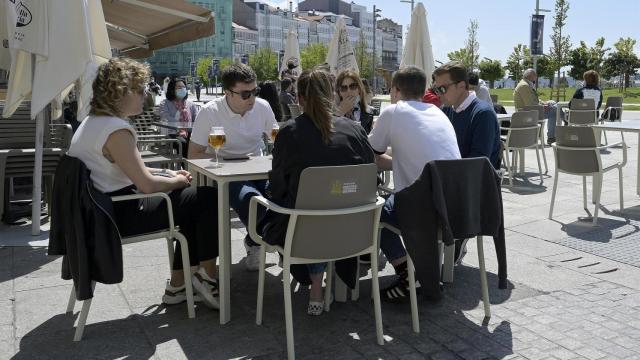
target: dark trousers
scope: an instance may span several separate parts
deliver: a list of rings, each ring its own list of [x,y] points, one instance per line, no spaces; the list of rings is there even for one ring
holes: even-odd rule
[[[242,223],[246,226],[248,225],[249,207],[250,201],[253,196],[265,196],[268,184],[268,180],[253,180],[251,181],[231,182],[229,185],[229,200],[230,206],[234,209]],[[258,205],[257,210],[257,220],[260,220],[264,215],[266,209],[263,205]],[[253,241],[248,234],[245,238],[245,243],[249,246],[258,246],[258,244]]]
[[[190,266],[196,266],[202,261],[215,259],[218,255],[217,193],[216,189],[209,187],[190,187],[173,191],[168,194],[171,200],[175,225],[179,226],[179,231],[188,239]],[[142,234],[157,231],[168,228],[168,220],[166,202],[163,198],[156,197],[139,200],[113,202],[116,223],[122,237]],[[177,242],[174,255],[173,270],[182,270],[181,246]],[[139,192],[133,186],[108,194],[112,196],[134,194]]]

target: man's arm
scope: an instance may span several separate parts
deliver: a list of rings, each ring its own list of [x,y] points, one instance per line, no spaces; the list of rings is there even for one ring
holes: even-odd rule
[[[188,158],[191,159],[196,159],[211,158],[215,155],[206,153],[207,146],[200,145],[192,141],[189,143],[188,154]]]
[[[490,159],[492,153],[496,138],[499,134],[499,128],[496,115],[491,111],[482,111],[475,116],[472,120],[472,128],[470,152],[468,157],[486,157]]]
[[[392,157],[386,154],[378,155],[376,153],[375,160],[376,164],[379,170],[381,171],[392,170]]]

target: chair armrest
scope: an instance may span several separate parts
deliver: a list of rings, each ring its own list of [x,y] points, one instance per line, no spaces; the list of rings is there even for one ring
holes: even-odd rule
[[[173,216],[172,203],[170,198],[167,193],[159,192],[154,193],[144,194],[136,194],[115,196],[111,197],[112,202],[116,202],[149,198],[160,197],[164,199],[167,203],[167,212],[169,224],[169,229],[171,237],[175,231],[174,219]]]

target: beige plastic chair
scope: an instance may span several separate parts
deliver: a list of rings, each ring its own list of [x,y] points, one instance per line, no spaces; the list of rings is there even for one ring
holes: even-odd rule
[[[328,262],[324,300],[325,311],[329,311],[332,282],[333,261],[350,258],[365,254],[371,254],[372,268],[377,269],[378,257],[378,247],[377,242],[379,219],[384,200],[377,196],[376,172],[378,168],[373,164],[343,166],[306,168],[301,174],[296,201],[296,209],[284,208],[262,197],[253,197],[250,202],[248,230],[253,240],[261,244],[260,263],[257,300],[256,324],[262,325],[262,318],[266,251],[277,251],[283,255],[283,280],[287,345],[288,359],[295,359],[290,276],[290,265],[295,264],[307,264]],[[258,203],[277,213],[289,215],[289,219],[284,247],[266,244],[256,231],[256,218]],[[372,285],[377,341],[379,345],[384,345],[383,336],[378,277],[377,271],[372,273]]]
[[[504,152],[503,160],[505,161],[505,165],[508,172],[510,186],[513,186],[513,175],[516,170],[516,165],[515,160],[511,165],[509,159],[509,151],[512,151],[514,158],[517,158],[519,151],[522,151],[522,157],[525,149],[535,149],[537,160],[541,185],[543,181],[539,150],[543,145],[539,142],[540,126],[538,123],[538,111],[521,111],[513,113],[511,120],[510,128],[500,128],[508,131],[506,139],[503,146]]]
[[[610,122],[617,121],[621,122],[621,120],[623,109],[623,97],[619,96],[611,96],[606,99],[605,107],[601,115],[600,120],[601,122],[608,121]],[[624,136],[624,132],[620,132],[623,143],[625,141]],[[606,130],[605,132],[604,132],[606,137]]]
[[[571,107],[567,111],[567,115],[566,119],[569,126],[587,126],[594,125],[598,123],[597,111],[595,105],[595,101],[592,99],[571,99]]]
[[[552,145],[556,162],[556,167],[549,214],[549,219],[552,219],[554,205],[558,182],[559,172],[581,176],[583,180],[583,199],[584,209],[588,212],[587,203],[586,176],[593,176],[593,199],[595,206],[593,217],[593,225],[596,225],[599,208],[603,173],[617,168],[619,176],[619,188],[620,210],[623,210],[623,184],[622,169],[627,161],[627,149],[624,142],[602,146],[598,146],[594,129],[589,127],[580,127],[558,126],[556,129],[557,143]],[[617,162],[603,169],[600,150],[619,145],[623,148],[623,162]]]
[[[538,124],[540,125],[539,136],[539,140],[541,144],[542,155],[545,169],[545,174],[548,173],[548,168],[545,149],[544,144],[545,146],[544,130],[547,120],[544,113],[544,105],[528,105],[523,108],[524,111],[538,111]]]
[[[167,203],[167,214],[169,223],[169,227],[165,230],[139,235],[121,238],[122,244],[130,244],[162,238],[166,238],[168,247],[169,263],[170,270],[172,270],[174,252],[173,241],[174,239],[180,243],[181,248],[184,277],[187,300],[187,310],[189,318],[195,318],[193,291],[192,287],[188,245],[186,238],[178,230],[174,223],[171,200],[166,193],[153,193],[149,194],[140,194],[117,196],[111,198],[113,202],[124,201],[137,200],[145,198],[162,197]],[[82,308],[78,320],[74,337],[74,341],[81,341],[92,299],[82,300]],[[72,286],[66,312],[73,313],[76,300],[76,296],[75,287]],[[95,289],[95,281],[92,281],[92,289]]]
[[[295,119],[296,118],[302,114],[302,111],[300,105],[296,104],[288,104],[289,109],[290,111],[291,119]]]

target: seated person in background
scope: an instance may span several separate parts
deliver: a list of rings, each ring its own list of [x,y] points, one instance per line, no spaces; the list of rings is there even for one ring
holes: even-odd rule
[[[424,94],[427,82],[426,74],[417,67],[410,66],[402,68],[394,73],[391,85],[391,104],[382,111],[369,137],[371,145],[376,154],[376,162],[380,170],[393,170],[394,190],[397,192],[412,184],[421,174],[426,164],[433,160],[442,160],[459,159],[460,155],[454,129],[451,123],[438,107],[421,101]],[[381,290],[381,298],[390,301],[407,300],[409,293],[409,289],[406,251],[399,236],[385,228],[381,233],[380,248],[388,260],[393,266],[398,277],[394,283]],[[382,211],[380,220],[399,228],[394,202],[395,197],[392,193],[387,199]],[[385,154],[389,145],[393,150],[392,157]]]
[[[550,101],[541,103],[535,90],[535,84],[537,80],[537,75],[535,70],[530,68],[524,71],[522,80],[517,85],[513,94],[516,111],[520,111],[524,109],[525,106],[534,105],[544,105],[545,118],[547,119],[547,143],[551,144],[555,142],[556,115],[557,109],[555,102]],[[563,119],[563,113],[559,114]]]
[[[297,118],[289,121],[280,131],[276,139],[273,152],[273,168],[269,177],[269,188],[272,200],[282,206],[291,208],[295,207],[298,185],[301,173],[305,168],[317,166],[334,166],[373,163],[374,155],[363,129],[353,121],[333,115],[333,87],[328,73],[317,68],[302,73],[297,82],[298,99],[304,113]],[[310,264],[306,269],[310,275],[311,286],[308,315],[321,315],[323,310],[322,280],[326,264]],[[264,218],[263,224],[265,231],[264,238],[268,243],[284,245],[288,216],[269,212]],[[304,283],[303,279],[298,279]]]
[[[443,110],[454,127],[460,152],[462,158],[483,157],[488,158],[495,169],[499,169],[501,157],[501,148],[500,129],[496,114],[491,103],[479,100],[474,93],[469,91],[467,70],[460,62],[452,61],[441,66],[434,71],[436,79],[434,87],[445,106]],[[466,253],[466,243],[468,239],[456,241],[456,263],[459,264]]]
[[[583,75],[584,82],[584,86],[576,90],[571,99],[593,99],[597,110],[601,107],[603,96],[601,89],[598,87],[599,79],[599,75],[596,71],[592,70],[587,70]],[[568,106],[571,107],[571,101]]]
[[[493,103],[490,95],[489,90],[484,84],[484,82],[480,83],[479,76],[473,72],[469,72],[468,78],[469,84],[469,90],[475,92],[477,98],[490,104]]]
[[[294,84],[291,78],[284,78],[281,82],[281,90],[279,96],[279,101],[281,105],[283,113],[283,119],[278,121],[285,121],[291,118],[291,114],[290,110],[288,106],[290,104],[296,104],[297,100],[295,99],[294,92],[293,87],[294,89]]]
[[[93,184],[99,190],[111,196],[145,193],[166,192],[171,198],[175,223],[188,241],[190,265],[200,269],[190,278],[202,301],[211,308],[219,308],[216,260],[218,255],[216,197],[215,189],[208,187],[190,187],[191,174],[184,170],[151,169],[145,166],[136,145],[136,133],[126,119],[142,112],[144,83],[150,74],[148,66],[125,58],[113,58],[99,67],[93,85],[93,94],[89,116],[83,121],[72,139],[68,154],[81,160],[90,171]],[[113,203],[116,224],[121,235],[128,236],[156,231],[167,228],[168,224],[166,204],[162,198],[148,198],[137,201],[122,201]],[[177,304],[186,300],[186,296],[180,244],[176,245],[171,275],[162,300],[163,304]]]
[[[426,92],[422,98],[422,102],[432,104],[439,108],[443,105],[442,104],[438,96],[433,89],[433,84],[435,81],[435,77],[432,73],[432,80],[431,82],[432,86],[427,88]]]
[[[202,108],[197,117],[193,127],[188,158],[193,159],[214,157],[214,150],[208,146],[208,137],[211,127],[215,126],[224,127],[226,142],[219,150],[220,157],[228,157],[261,156],[263,147],[263,134],[270,135],[272,128],[278,124],[268,102],[256,97],[260,90],[256,82],[256,75],[252,68],[244,64],[232,64],[222,71],[221,79],[224,92],[224,96],[209,102]],[[234,182],[229,184],[229,202],[238,215],[243,224],[247,226],[249,202],[252,196],[265,194],[266,180]],[[245,267],[249,270],[258,270],[260,247],[247,235],[245,239],[245,247],[247,254],[245,261]],[[264,211],[264,207],[259,207],[259,219]]]
[[[196,105],[188,99],[188,92],[184,81],[180,79],[173,79],[168,82],[165,98],[159,105],[159,113],[161,121],[170,122],[190,122],[194,121],[198,113],[198,109]],[[189,134],[186,130],[182,129],[177,132],[173,130],[166,130],[170,137],[176,138],[180,141],[182,149],[182,155],[186,157],[188,148]]]
[[[434,71],[435,77],[434,89],[438,94],[444,105],[443,111],[450,120],[455,130],[458,144],[462,158],[479,157],[487,157],[497,170],[500,165],[500,145],[499,126],[495,112],[490,104],[477,98],[475,94],[469,91],[467,73],[464,66],[460,63],[453,61],[443,65]]]
[[[365,101],[365,95],[364,87],[358,74],[349,70],[340,73],[336,80],[336,92],[338,101],[335,113],[338,116],[343,116],[360,123],[368,134],[371,130],[373,123],[373,108],[367,105]]]
[[[282,71],[280,76],[282,79],[286,78],[290,78],[291,80],[295,82],[300,74],[299,74],[297,69],[298,65],[298,63],[297,59],[289,59],[287,62],[287,68]]]
[[[270,81],[259,82],[258,86],[260,89],[258,96],[262,99],[266,100],[269,104],[276,120],[279,122],[284,121],[283,116],[283,110],[280,102],[279,95],[274,81]]]

